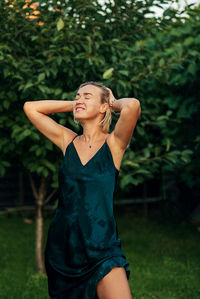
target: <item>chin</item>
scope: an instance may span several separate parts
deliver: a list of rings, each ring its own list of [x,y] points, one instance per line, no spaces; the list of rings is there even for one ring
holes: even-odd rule
[[[78,124],[82,124],[82,123],[84,120],[84,118],[74,116],[74,121],[78,123]]]
[[[78,121],[84,120],[85,118],[83,115],[82,117],[78,115],[74,115],[74,119]]]

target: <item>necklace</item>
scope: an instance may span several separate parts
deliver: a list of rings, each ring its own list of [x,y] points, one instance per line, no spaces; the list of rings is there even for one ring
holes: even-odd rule
[[[89,144],[90,145],[88,145],[90,149],[91,147],[93,146]],[[79,138],[80,140],[80,135]]]

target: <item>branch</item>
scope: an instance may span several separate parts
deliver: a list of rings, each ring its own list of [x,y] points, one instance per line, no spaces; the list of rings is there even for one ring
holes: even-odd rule
[[[46,199],[45,201],[44,199],[43,206],[52,198],[55,193],[56,193],[57,189],[54,189]]]
[[[45,178],[43,175],[41,178],[41,183],[39,189],[39,197],[41,200],[45,197],[46,191],[46,183],[47,183]]]

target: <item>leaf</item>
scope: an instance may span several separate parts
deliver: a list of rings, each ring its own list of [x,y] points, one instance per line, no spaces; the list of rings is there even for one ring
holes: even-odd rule
[[[10,73],[8,68],[6,68],[3,70],[4,78],[7,78]]]
[[[161,147],[159,146],[155,146],[154,150],[154,154],[156,157],[160,155],[159,154],[161,153]]]
[[[193,62],[190,64],[189,65],[187,69],[187,72],[193,75],[195,75],[198,69],[195,63]]]
[[[23,132],[23,136],[26,137],[30,135],[31,135],[31,131],[29,129],[25,129]]]
[[[141,73],[137,74],[137,75],[132,77],[131,80],[131,82],[135,82],[139,81],[142,77],[145,77],[145,74],[144,73]],[[135,85],[134,84],[134,86],[135,86]]]
[[[42,150],[39,146],[39,149],[38,147],[35,154],[37,155],[35,156],[40,156],[42,152]]]
[[[145,133],[143,128],[138,126],[136,126],[136,129],[138,133],[140,136],[144,136]]]
[[[193,151],[189,149],[184,150],[181,154],[184,155],[192,155],[193,153]]]
[[[25,86],[24,85],[24,90],[25,90],[33,86],[33,83],[31,82],[27,82]]]
[[[44,162],[43,160],[43,165],[44,165],[53,172],[57,171],[56,170],[56,168],[54,164],[49,162],[50,161],[45,160]]]
[[[112,74],[114,70],[114,68],[111,68],[107,70],[103,73],[103,79],[108,79],[112,77]]]
[[[120,185],[122,189],[124,188],[129,184],[133,184],[134,179],[133,179],[132,175],[128,174],[129,175],[124,175],[124,176],[121,180]]]
[[[170,110],[168,110],[166,114],[168,116],[172,115],[174,113]]]
[[[157,117],[157,121],[162,121],[167,119],[169,118],[165,115],[162,115]]]
[[[166,151],[168,152],[170,148],[171,144],[171,141],[168,137],[166,140]]]
[[[129,76],[129,71],[125,70],[120,70],[117,72],[125,76]]]
[[[45,142],[45,147],[49,150],[53,150],[53,146],[52,142],[51,142],[47,140],[46,144]]]
[[[192,160],[188,157],[182,156],[181,159],[183,161],[186,163],[188,163]]]
[[[200,44],[200,35],[198,35],[195,39],[195,44]]]
[[[88,41],[88,53],[91,54],[92,52],[92,41],[90,36],[87,36],[86,38]]]
[[[43,93],[49,93],[49,91],[50,91],[48,87],[42,85],[38,85],[38,87],[41,91]]]
[[[49,173],[47,169],[43,169],[43,172],[42,172],[45,177],[48,177]]]
[[[39,82],[44,80],[45,78],[45,73],[42,73],[38,75],[38,80]]]
[[[138,163],[128,160],[124,162],[123,165],[124,166],[138,167],[140,166]]]
[[[167,162],[172,162],[170,163],[176,164],[177,162],[177,157],[173,156],[166,156],[165,159]]]
[[[62,56],[58,56],[57,59],[58,66],[59,65],[61,65],[62,61]]]
[[[31,39],[33,41],[37,40],[38,38],[37,34],[36,36],[32,36]]]
[[[146,148],[143,150],[145,158],[149,158],[150,156],[150,150],[147,148]]]
[[[4,100],[3,103],[4,108],[7,109],[9,108],[10,104],[11,103],[7,100]]]
[[[139,169],[135,171],[135,174],[151,175],[149,174],[151,174],[150,171],[149,171],[145,169]]]
[[[164,66],[165,62],[165,61],[162,57],[159,61],[159,65],[160,67]]]
[[[60,17],[57,23],[57,30],[59,31],[63,29],[64,27],[64,23],[61,17]]]
[[[62,93],[62,89],[60,88],[56,88],[54,91],[55,96],[57,96]]]
[[[185,46],[189,46],[190,45],[194,42],[194,38],[193,37],[189,37],[185,39],[184,44]]]
[[[134,178],[133,183],[133,185],[137,186],[137,185],[141,184],[144,180],[145,179],[141,176],[137,176],[137,178]]]

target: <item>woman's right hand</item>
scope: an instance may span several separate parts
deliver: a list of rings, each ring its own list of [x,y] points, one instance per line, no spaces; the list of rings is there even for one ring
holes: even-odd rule
[[[48,100],[43,100],[39,101],[31,101],[25,102],[23,109],[25,113],[34,126],[44,135],[51,141],[61,149],[64,155],[66,147],[76,134],[74,131],[59,124],[50,117],[49,118],[48,114],[59,112],[72,112],[74,108],[75,101]]]

